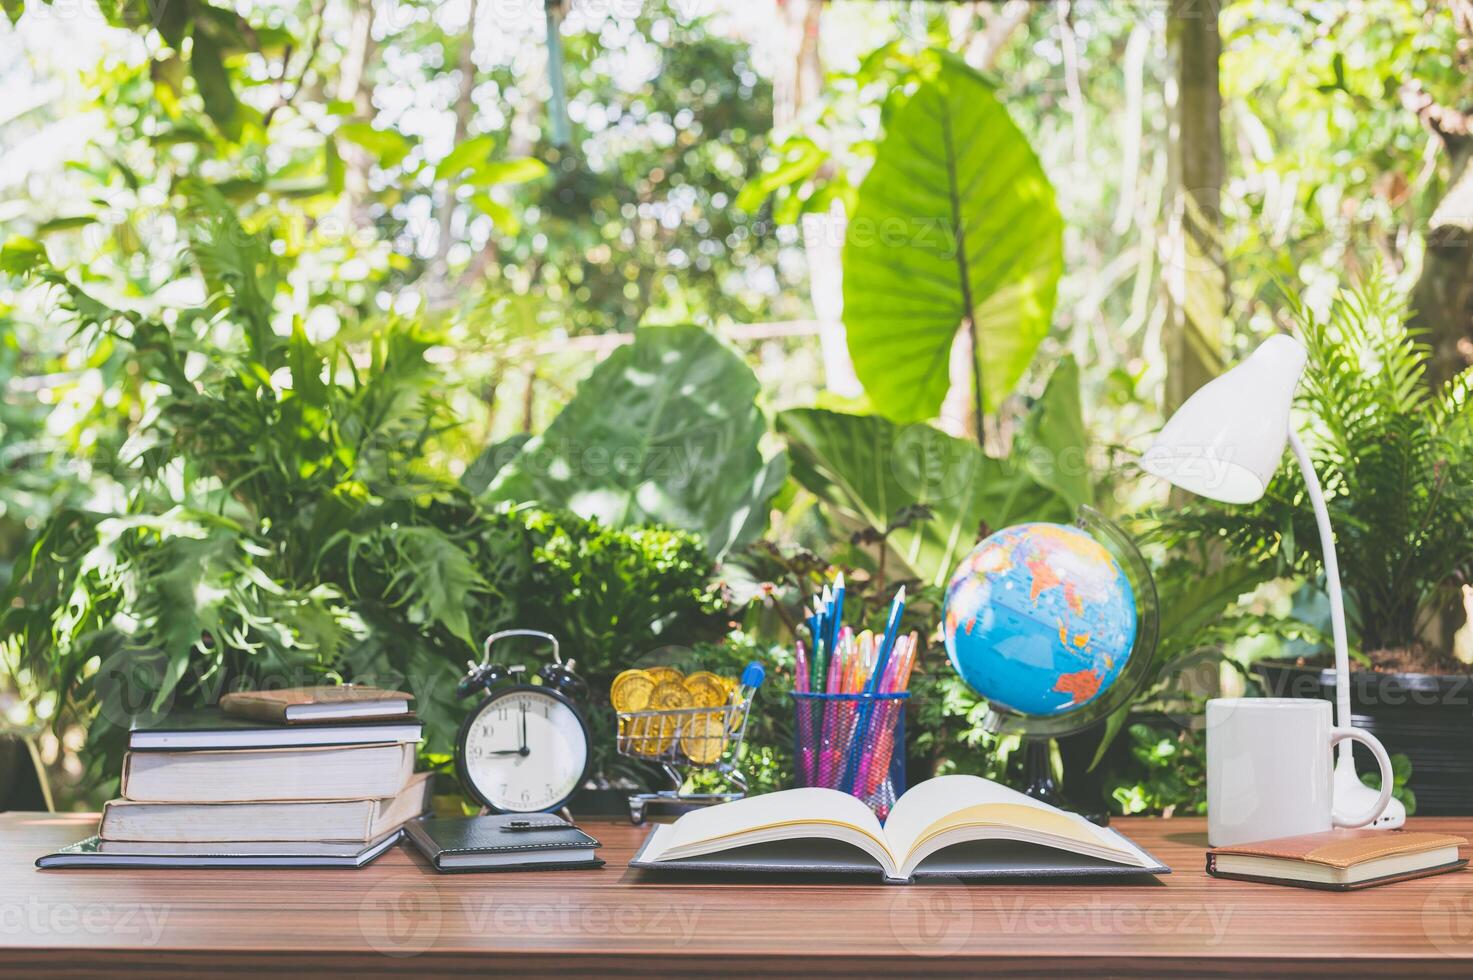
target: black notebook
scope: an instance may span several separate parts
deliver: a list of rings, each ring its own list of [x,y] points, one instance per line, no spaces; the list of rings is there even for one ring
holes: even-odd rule
[[[405,824],[406,835],[437,870],[444,872],[577,869],[601,867],[605,863],[594,854],[600,842],[553,814],[518,814],[453,818],[427,817]]]
[[[151,723],[136,723],[130,731],[128,748],[133,751],[252,749],[417,742],[421,739],[422,724],[411,715],[391,721],[371,720],[298,726],[227,716],[217,708],[175,711]]]

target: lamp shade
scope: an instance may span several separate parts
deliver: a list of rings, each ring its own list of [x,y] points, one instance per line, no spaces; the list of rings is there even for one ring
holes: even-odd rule
[[[1225,503],[1242,504],[1261,498],[1283,455],[1288,435],[1289,414],[1294,392],[1307,360],[1304,346],[1287,335],[1276,335],[1262,344],[1245,361],[1197,390],[1171,417],[1139,462],[1141,468],[1189,492]]]

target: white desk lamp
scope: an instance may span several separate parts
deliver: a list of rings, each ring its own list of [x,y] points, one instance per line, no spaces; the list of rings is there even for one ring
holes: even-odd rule
[[[1251,503],[1261,497],[1278,466],[1287,442],[1300,466],[1318,524],[1331,609],[1336,678],[1336,725],[1351,726],[1350,675],[1341,587],[1333,535],[1323,494],[1308,452],[1290,426],[1290,410],[1296,388],[1306,362],[1306,350],[1297,340],[1278,334],[1262,344],[1246,361],[1198,389],[1172,416],[1138,464],[1146,471],[1196,495],[1231,504]],[[1334,783],[1334,809],[1338,814],[1369,812],[1379,793],[1362,784],[1355,770],[1350,740],[1340,743]],[[1391,830],[1404,825],[1406,808],[1394,798],[1371,827]]]

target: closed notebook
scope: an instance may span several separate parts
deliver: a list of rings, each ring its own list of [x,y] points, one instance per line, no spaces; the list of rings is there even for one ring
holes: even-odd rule
[[[429,773],[419,773],[394,798],[323,801],[227,803],[146,803],[115,799],[106,804],[98,835],[105,841],[197,842],[304,841],[368,842],[389,832],[428,809],[430,788]]]
[[[44,869],[63,868],[359,868],[367,864],[389,849],[400,837],[401,831],[396,829],[370,842],[244,842],[210,843],[122,842],[104,841],[95,836],[36,859],[36,866]]]
[[[557,816],[549,814],[510,814],[454,818],[428,817],[405,824],[406,836],[437,870],[444,872],[475,871],[554,870],[602,867],[604,862],[595,855],[598,841]]]
[[[1457,870],[1469,863],[1459,858],[1459,847],[1469,844],[1464,838],[1440,833],[1343,829],[1217,848],[1207,851],[1207,872],[1215,877],[1335,890],[1351,890]]]
[[[283,724],[310,723],[403,716],[409,713],[413,694],[357,685],[335,685],[272,690],[235,692],[224,695],[220,700],[220,708],[226,715]]]
[[[121,796],[135,802],[196,803],[332,800],[394,797],[408,784],[414,769],[415,747],[411,742],[378,745],[336,747],[330,746],[252,750],[129,752],[124,759]]]
[[[756,796],[694,811],[654,830],[629,866],[647,870],[863,874],[894,883],[930,878],[984,879],[999,878],[1041,879],[1165,874],[1170,870],[1120,834],[978,776],[952,775],[927,780],[910,789],[895,804],[883,827],[862,801],[833,789],[803,788]]]

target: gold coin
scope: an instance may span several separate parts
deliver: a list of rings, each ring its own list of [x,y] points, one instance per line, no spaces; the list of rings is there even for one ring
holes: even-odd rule
[[[691,694],[682,683],[674,681],[665,681],[656,685],[650,695],[648,707],[653,710],[678,709],[689,708],[695,706],[694,699]]]
[[[724,687],[724,682],[721,677],[709,671],[702,670],[694,672],[685,678],[686,682],[702,680],[707,680]]]
[[[643,717],[631,720],[631,740],[634,751],[642,755],[653,756],[662,751],[661,746],[663,741],[661,719]],[[668,742],[664,746],[668,748]]]
[[[671,682],[678,684],[684,681],[684,674],[678,669],[667,666],[646,667],[644,671],[655,680],[657,684]]]
[[[627,670],[618,675],[613,682],[610,689],[610,699],[616,711],[623,712],[644,710],[649,704],[651,695],[658,683],[643,670]]]
[[[691,761],[698,764],[710,764],[718,761],[726,747],[726,737],[723,723],[717,714],[703,714],[692,717],[688,722],[680,743],[682,750]]]
[[[726,690],[715,680],[710,679],[710,675],[693,675],[686,679],[683,686],[692,696],[695,706],[702,707],[718,707],[726,703]]]

